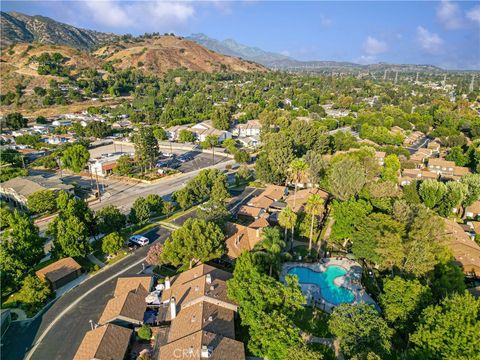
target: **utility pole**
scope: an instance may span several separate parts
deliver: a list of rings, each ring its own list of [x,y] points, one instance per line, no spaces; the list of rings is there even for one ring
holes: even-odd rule
[[[99,184],[98,179],[98,173],[96,169],[95,171],[96,177],[97,191],[99,202],[101,202],[101,196]]]

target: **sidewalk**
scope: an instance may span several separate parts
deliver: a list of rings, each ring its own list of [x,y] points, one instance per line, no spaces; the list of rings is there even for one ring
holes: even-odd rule
[[[87,255],[88,260],[94,264],[99,266],[101,268],[105,267],[105,263],[102,262],[92,254],[88,254],[90,255]]]

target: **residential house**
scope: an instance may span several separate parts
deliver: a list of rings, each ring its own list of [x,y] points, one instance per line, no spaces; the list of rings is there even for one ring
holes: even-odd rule
[[[440,152],[440,148],[441,146],[439,142],[435,140],[428,142],[427,148],[433,152],[433,153],[438,154]]]
[[[245,226],[230,222],[227,223],[226,238],[227,257],[230,259],[236,259],[243,251],[251,251],[255,246],[255,245],[261,241],[262,230],[270,225],[264,217],[260,217],[248,226]]]
[[[307,203],[309,196],[314,195],[319,195],[324,201],[324,205],[328,202],[329,197],[328,193],[318,188],[311,188],[305,189],[297,190],[296,194],[294,193],[290,194],[286,199],[286,202],[291,209],[295,212],[304,211],[305,206]]]
[[[469,169],[465,167],[456,166],[453,161],[449,161],[439,158],[431,158],[428,163],[428,169],[432,172],[439,174],[442,178],[454,180],[459,180],[463,176],[471,172]]]
[[[211,119],[210,120],[195,124],[189,130],[196,134],[197,140],[201,142],[205,141],[208,136],[213,136],[217,137],[220,143],[232,137],[232,133],[228,131],[223,130],[219,130],[213,127]]]
[[[279,201],[285,196],[287,192],[287,188],[284,186],[272,185],[268,185],[264,192],[258,196],[251,199],[247,204],[248,205],[243,205],[239,208],[238,215],[249,216],[257,219],[263,214],[271,211],[275,211],[283,206]]]
[[[425,136],[422,132],[418,131],[414,131],[408,135],[404,140],[403,145],[406,146],[410,146],[414,144],[420,140]]]
[[[200,359],[207,358],[221,360],[236,359],[245,360],[245,352],[243,343],[235,340],[235,319],[238,308],[236,304],[227,297],[227,280],[233,276],[229,273],[205,264],[202,264],[177,275],[171,279],[166,277],[161,299],[164,306],[159,308],[159,316],[161,320],[169,322],[170,326],[166,343],[160,346],[158,360],[170,360],[179,356],[191,359]]]
[[[106,154],[100,157],[95,158],[90,160],[88,165],[89,171],[92,175],[96,175],[104,177],[110,174],[113,170],[117,164],[119,158],[123,156],[133,157],[134,154],[130,153],[120,152],[115,152],[117,153]]]
[[[418,180],[435,179],[434,180],[438,179],[438,174],[428,171],[416,168],[414,169],[405,169],[402,171],[402,175],[400,179],[400,185],[404,186],[409,184],[413,181]]]
[[[46,177],[39,175],[34,176],[29,176],[13,178],[3,183],[0,183],[0,197],[4,200],[9,202],[12,201],[16,206],[25,207],[27,206],[27,202],[28,196],[35,192],[43,190],[60,191],[65,191],[69,193],[73,193],[74,186],[64,183],[62,179],[56,176]]]
[[[249,136],[251,137],[247,137],[239,138],[238,140],[242,145],[244,147],[248,148],[252,148],[254,149],[261,144],[260,137],[256,136]]]
[[[386,156],[386,152],[380,151],[376,151],[375,154],[375,158],[378,162],[380,166],[382,166],[384,165],[384,161]]]
[[[134,325],[143,325],[145,312],[147,308],[146,298],[150,291],[153,281],[152,276],[133,276],[118,279],[114,293],[114,297],[108,301],[100,318],[98,323],[102,325],[110,323],[127,327]]]
[[[72,257],[68,257],[59,260],[37,271],[36,272],[36,276],[40,279],[44,281],[48,281],[54,291],[79,277],[81,274],[81,267]]]
[[[57,119],[52,122],[52,126],[56,127],[63,126],[70,126],[72,125],[72,121],[69,119]]]
[[[232,135],[235,136],[242,138],[247,137],[256,137],[260,136],[262,126],[259,120],[249,120],[245,123],[241,124],[234,125],[236,126],[232,129]]]
[[[78,349],[73,359],[76,360],[104,360],[125,359],[133,332],[133,330],[112,324],[107,324],[96,328],[87,332]]]
[[[475,201],[474,203],[467,207],[466,206],[465,213],[465,217],[471,219],[475,219],[479,217],[480,215],[480,201]]]
[[[165,130],[170,141],[178,141],[180,133],[182,130],[186,130],[191,131],[190,127],[187,125],[175,125],[177,126],[173,126],[166,129]]]
[[[445,219],[447,240],[446,245],[452,253],[455,259],[456,264],[462,268],[464,273],[469,276],[476,277],[480,277],[480,247],[464,230],[459,224],[452,220]]]
[[[432,155],[432,151],[430,149],[420,148],[411,155],[409,160],[419,169],[421,169],[425,167],[425,163],[428,158]]]

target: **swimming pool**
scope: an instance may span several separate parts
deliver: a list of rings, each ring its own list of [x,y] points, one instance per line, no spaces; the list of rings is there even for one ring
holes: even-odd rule
[[[312,284],[317,285],[320,289],[322,298],[326,301],[332,304],[337,305],[344,303],[351,303],[354,301],[355,297],[352,291],[343,287],[338,286],[334,283],[334,279],[341,276],[344,276],[347,272],[344,268],[335,265],[327,266],[326,271],[320,272],[312,270],[306,267],[298,266],[293,267],[288,270],[288,274],[294,275],[298,277],[298,281],[303,284]]]

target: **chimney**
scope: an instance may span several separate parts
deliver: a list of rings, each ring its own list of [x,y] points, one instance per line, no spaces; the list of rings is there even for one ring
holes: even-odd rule
[[[211,274],[207,274],[206,277],[206,282],[207,284],[211,284],[212,283],[212,279]]]
[[[260,238],[261,233],[261,229],[259,228],[257,228],[256,231],[256,237],[259,238]]]
[[[172,320],[176,318],[176,301],[174,297],[173,296],[170,300],[170,306],[171,318]]]
[[[167,276],[165,279],[165,289],[169,289],[171,285],[170,280],[171,279]]]
[[[201,352],[201,358],[210,358],[212,353],[212,351],[211,347],[207,347],[207,345],[202,345]]]

